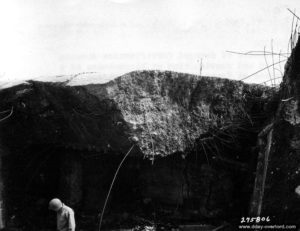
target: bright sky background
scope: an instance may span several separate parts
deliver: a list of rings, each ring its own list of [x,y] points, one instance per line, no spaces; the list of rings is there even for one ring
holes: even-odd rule
[[[243,56],[226,53],[226,50],[245,52],[252,50],[270,50],[272,38],[275,51],[287,52],[288,42],[291,30],[292,15],[286,8],[294,10],[300,7],[299,0],[25,0],[0,0],[0,82],[36,78],[42,76],[73,74],[80,72],[98,72],[102,78],[111,78],[135,70],[151,69],[168,70],[199,74],[199,60],[203,60],[202,75],[216,76],[236,79],[240,79],[252,73],[265,66],[265,61],[263,57]],[[259,83],[270,78],[267,71],[248,80]],[[272,62],[269,56],[268,63]]]

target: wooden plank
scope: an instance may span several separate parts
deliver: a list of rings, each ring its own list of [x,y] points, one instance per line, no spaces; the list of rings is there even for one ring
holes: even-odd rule
[[[262,208],[263,199],[268,166],[269,156],[271,148],[273,132],[272,125],[271,127],[267,126],[268,130],[267,132],[264,128],[263,133],[264,134],[260,134],[259,139],[259,143],[261,150],[258,155],[257,168],[256,172],[256,176],[253,193],[252,200],[250,205],[250,209],[249,214],[252,216],[260,216]],[[262,136],[267,136],[266,140],[265,142],[265,137]]]

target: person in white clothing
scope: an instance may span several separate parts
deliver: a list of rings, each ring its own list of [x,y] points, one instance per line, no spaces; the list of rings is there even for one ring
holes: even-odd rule
[[[60,231],[75,231],[75,218],[73,209],[63,204],[60,199],[54,198],[49,203],[49,209],[56,212],[57,214],[57,230]]]

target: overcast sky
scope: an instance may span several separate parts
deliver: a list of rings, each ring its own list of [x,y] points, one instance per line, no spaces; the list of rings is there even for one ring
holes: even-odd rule
[[[287,52],[288,43],[293,15],[286,8],[294,10],[300,5],[298,0],[25,0],[1,0],[0,5],[0,81],[13,81],[19,79],[27,79],[45,76],[68,74],[74,74],[80,72],[97,72],[106,77],[117,76],[135,70],[152,69],[169,70],[199,74],[200,61],[202,58],[202,75],[217,76],[235,79],[240,79],[252,73],[265,66],[265,61],[263,57],[243,56],[227,53],[226,50],[244,52],[252,50],[270,50],[272,39],[275,51]],[[248,80],[252,82],[262,82],[269,78],[268,73],[264,72]],[[276,76],[281,74],[277,71]],[[272,61],[270,56],[268,62]]]

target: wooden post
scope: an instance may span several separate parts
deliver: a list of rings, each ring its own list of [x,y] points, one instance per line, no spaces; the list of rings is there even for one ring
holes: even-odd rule
[[[3,166],[3,158],[4,152],[0,145],[0,229],[1,231],[4,227],[5,229],[5,214],[4,191],[4,184],[3,173],[4,175]]]
[[[268,126],[259,134],[259,138],[258,143],[259,141],[260,150],[258,156],[256,175],[252,199],[250,206],[249,216],[260,216],[262,208],[264,192],[267,173],[269,157],[270,152],[271,148],[273,132],[273,124],[272,124]]]

